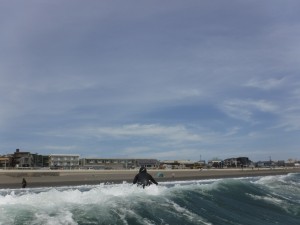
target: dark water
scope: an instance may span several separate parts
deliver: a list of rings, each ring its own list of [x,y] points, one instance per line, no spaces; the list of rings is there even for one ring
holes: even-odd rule
[[[282,176],[272,176],[256,178],[228,179],[200,181],[162,183],[158,186],[152,186],[146,189],[141,189],[133,185],[125,183],[124,184],[70,187],[56,188],[43,188],[7,190],[0,190],[0,225],[79,225],[102,224],[147,224],[194,224],[235,225],[239,224],[260,225],[278,224],[283,225],[300,225],[300,174],[291,174]]]

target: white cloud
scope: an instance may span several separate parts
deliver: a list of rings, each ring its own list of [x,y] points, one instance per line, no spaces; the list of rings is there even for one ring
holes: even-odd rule
[[[291,107],[286,109],[282,109],[281,111],[281,115],[280,120],[274,127],[275,128],[279,129],[278,128],[282,129],[286,131],[300,131],[300,108],[296,106],[295,107]]]
[[[245,84],[245,86],[250,87],[252,87],[260,89],[267,90],[274,89],[279,87],[285,82],[285,78],[277,79],[276,78],[260,79],[254,78],[256,79],[252,79]]]
[[[225,134],[225,136],[232,136],[236,134],[237,134],[240,129],[240,127],[231,127],[233,128],[229,128]]]
[[[277,108],[278,108],[274,103],[264,100],[260,100],[256,101],[250,101],[245,103],[245,105],[253,106],[255,108],[263,112],[268,112],[272,113],[276,112]]]
[[[178,142],[183,141],[191,141],[195,142],[203,140],[201,136],[193,133],[183,126],[164,126],[156,124],[131,124],[117,127],[113,127],[85,128],[81,131],[85,133],[86,131],[90,134],[103,138],[103,137],[122,138],[143,137],[169,140],[178,141]]]
[[[277,109],[277,107],[274,103],[264,100],[256,100],[248,99],[244,100],[240,99],[234,99],[232,100],[228,100],[223,102],[221,106],[221,110],[225,112],[228,116],[238,119],[251,122],[256,111],[266,112],[271,113],[275,113]]]

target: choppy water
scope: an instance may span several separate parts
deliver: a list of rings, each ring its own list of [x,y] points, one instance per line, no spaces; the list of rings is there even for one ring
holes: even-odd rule
[[[142,189],[128,183],[105,185],[52,188],[17,189],[13,190],[0,189],[0,225],[61,225],[120,224],[150,224],[200,224],[229,225],[233,224],[266,225],[270,224],[295,225],[300,225],[300,174],[291,174],[282,176],[272,176],[256,178],[225,179],[215,180],[161,183],[157,186]]]

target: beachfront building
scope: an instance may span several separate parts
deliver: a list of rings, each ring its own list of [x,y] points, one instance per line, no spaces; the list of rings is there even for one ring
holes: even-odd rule
[[[81,157],[77,154],[52,154],[50,155],[49,156],[49,167],[52,169],[72,169],[79,168],[79,157]]]
[[[280,167],[284,167],[285,165],[285,161],[283,160],[278,160],[277,162],[277,166]]]
[[[223,163],[224,166],[230,168],[234,168],[247,167],[252,163],[249,159],[248,157],[238,157],[236,158],[229,158],[224,160]]]
[[[159,164],[158,160],[154,159],[140,159],[120,158],[82,158],[80,161],[80,167],[86,169],[112,169],[116,170],[127,169],[135,169],[133,168],[144,166],[150,169],[157,168],[158,168]]]
[[[161,161],[160,166],[163,169],[194,169],[197,164],[197,162],[189,160],[163,160],[165,161]]]
[[[124,159],[106,158],[82,158],[80,161],[80,167],[84,169],[125,169],[134,168],[136,165],[134,160],[132,159]]]
[[[47,155],[42,155],[36,154],[38,153],[33,154],[27,151],[20,151],[20,149],[16,149],[16,151],[12,154],[8,154],[4,156],[0,157],[0,167],[10,168],[12,167],[16,169],[30,168],[31,169],[35,168],[48,167],[49,165],[48,160],[49,156]]]
[[[34,167],[39,168],[45,167],[49,167],[49,155],[41,155],[36,153],[31,155],[33,156]]]
[[[259,161],[255,163],[255,167],[259,167],[266,168],[276,167],[277,165],[277,163],[271,160],[267,160],[269,161]]]
[[[158,160],[156,159],[135,159],[137,167],[139,167],[143,166],[149,169],[155,169],[159,168],[159,164],[160,164]]]
[[[10,156],[4,155],[6,156],[0,156],[0,168],[2,169],[6,169],[10,167],[11,167],[12,157]]]
[[[23,152],[18,149],[17,148],[12,157],[12,167],[21,168],[26,167],[26,168],[35,166],[34,165],[34,162],[32,154],[29,152]]]
[[[223,168],[223,166],[224,164],[222,160],[221,160],[215,159],[217,160],[209,160],[208,163],[208,167],[211,168]]]

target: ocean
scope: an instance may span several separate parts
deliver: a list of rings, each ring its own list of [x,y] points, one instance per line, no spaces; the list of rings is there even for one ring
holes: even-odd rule
[[[300,225],[300,173],[285,175],[248,178],[185,181],[177,182],[162,182],[157,186],[151,186],[143,189],[129,183],[117,184],[105,184],[82,186],[52,188],[0,189],[0,225],[94,225],[98,224],[127,225],[177,224],[184,225],[194,224],[219,225]]]

